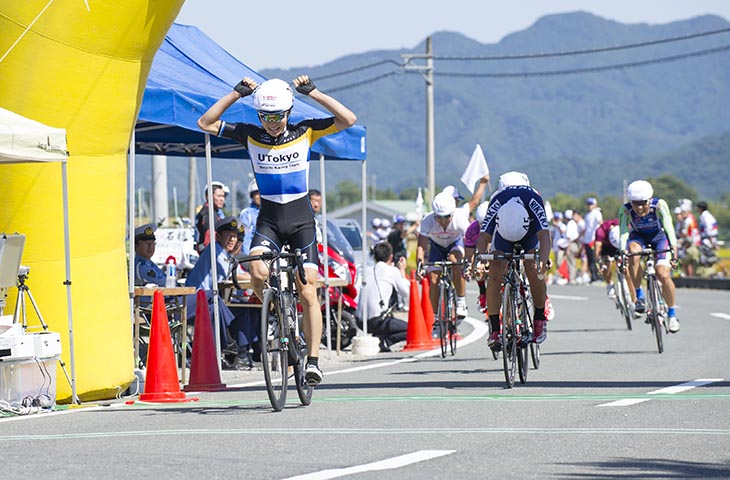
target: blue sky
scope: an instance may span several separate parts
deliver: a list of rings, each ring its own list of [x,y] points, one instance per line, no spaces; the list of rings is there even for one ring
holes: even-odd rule
[[[543,15],[583,10],[624,23],[640,23],[659,24],[706,14],[718,15],[730,21],[730,0],[502,0],[451,0],[447,2],[435,2],[431,0],[369,0],[362,11],[357,10],[358,2],[332,0],[261,2],[251,3],[240,0],[186,0],[176,21],[184,24],[195,25],[241,61],[254,69],[302,67],[302,73],[306,73],[306,67],[323,64],[345,55],[383,49],[412,48],[434,32],[446,30],[459,32],[482,43],[495,43],[508,34],[527,28]]]

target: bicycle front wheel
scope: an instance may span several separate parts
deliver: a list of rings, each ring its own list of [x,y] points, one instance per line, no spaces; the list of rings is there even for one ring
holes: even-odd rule
[[[632,330],[633,313],[631,297],[626,279],[623,275],[617,273],[616,290],[616,300],[620,307],[620,311],[624,317],[626,324],[628,330]]]
[[[286,334],[285,320],[278,301],[279,297],[275,293],[273,289],[265,289],[261,312],[261,358],[267,391],[270,402],[275,411],[281,411],[286,403],[288,376],[288,347],[289,341]]]
[[[517,354],[519,378],[522,384],[526,383],[529,367],[529,353],[528,348],[530,337],[529,333],[531,328],[529,314],[527,310],[528,306],[524,295],[521,294],[517,299],[517,308],[516,310],[519,314],[520,323],[519,326],[518,350]]]
[[[518,352],[517,337],[515,334],[516,316],[516,308],[512,286],[506,282],[504,289],[502,301],[502,326],[501,339],[502,345],[503,367],[507,389],[514,386]]]
[[[647,310],[647,316],[651,311],[651,325],[655,335],[658,352],[663,354],[663,340],[662,335],[663,323],[662,312],[660,307],[661,297],[660,287],[656,278],[649,277],[647,287],[648,285],[649,304]]]

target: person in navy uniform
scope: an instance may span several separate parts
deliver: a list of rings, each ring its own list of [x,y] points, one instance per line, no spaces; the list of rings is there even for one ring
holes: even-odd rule
[[[165,273],[151,259],[155,252],[156,244],[156,239],[155,235],[156,227],[154,224],[147,224],[135,228],[135,259],[134,263],[135,285],[140,286],[144,286],[148,284],[154,284],[164,288],[166,279]]]

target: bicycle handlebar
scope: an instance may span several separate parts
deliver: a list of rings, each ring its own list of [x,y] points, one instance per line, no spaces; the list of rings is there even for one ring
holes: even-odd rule
[[[294,261],[294,266],[297,270],[297,274],[302,284],[305,285],[308,283],[304,274],[303,260],[300,248],[292,252],[279,252],[267,251],[257,255],[251,255],[238,258],[238,263],[243,263],[255,261],[272,261],[281,258]]]

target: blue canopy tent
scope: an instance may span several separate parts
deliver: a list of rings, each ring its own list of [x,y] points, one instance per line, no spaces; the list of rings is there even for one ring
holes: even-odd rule
[[[226,94],[244,77],[252,77],[258,84],[267,79],[236,59],[196,27],[173,23],[153,61],[132,140],[134,147],[130,152],[129,232],[134,231],[134,153],[192,157],[206,155],[207,187],[212,192],[211,158],[250,158],[244,146],[227,139],[209,136],[198,129],[196,121],[209,107]],[[319,156],[321,187],[325,189],[324,160],[360,160],[362,165],[363,205],[366,191],[366,129],[357,125],[344,131],[319,139],[311,148],[312,155]],[[221,119],[231,122],[258,122],[257,111],[253,108],[251,96],[237,102],[226,111]],[[291,116],[292,123],[308,118],[320,118],[332,116],[328,112],[295,98]],[[130,274],[130,302],[133,297],[134,279]],[[217,278],[216,262],[212,262],[212,278]],[[326,229],[326,199],[323,199],[323,216]],[[214,218],[213,205],[209,204],[209,218]],[[133,255],[130,255],[130,272],[133,272]],[[217,318],[217,295],[213,312]],[[324,231],[325,255],[327,235]],[[220,337],[216,331],[216,343]]]

